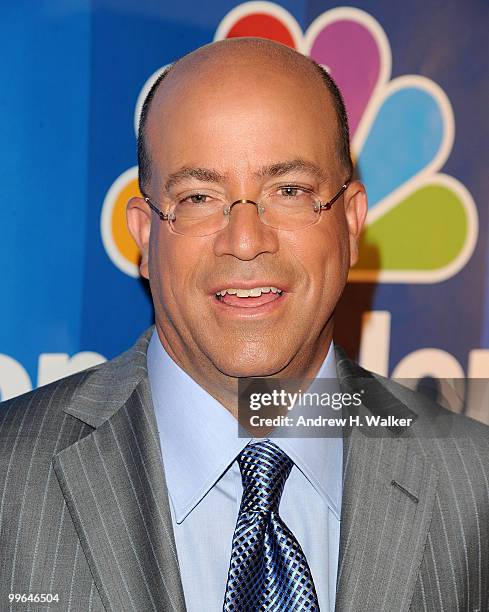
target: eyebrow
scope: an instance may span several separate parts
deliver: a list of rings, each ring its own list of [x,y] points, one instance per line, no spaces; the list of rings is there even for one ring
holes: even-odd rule
[[[294,159],[265,166],[256,173],[258,177],[262,178],[275,177],[279,177],[295,171],[302,171],[314,176],[322,181],[326,179],[325,173],[320,166],[310,161],[305,160],[301,158]]]
[[[167,192],[178,183],[187,178],[193,178],[205,182],[212,182],[217,183],[226,181],[226,176],[215,170],[197,167],[184,167],[174,173],[170,174],[167,179],[165,185],[165,189]]]
[[[280,177],[295,171],[302,171],[314,176],[321,180],[325,180],[325,173],[316,163],[299,158],[294,159],[267,165],[259,169],[254,175],[259,178]],[[165,183],[165,189],[167,192],[178,183],[187,178],[193,178],[203,182],[220,183],[227,181],[227,175],[221,173],[216,170],[199,167],[184,167],[169,175]]]

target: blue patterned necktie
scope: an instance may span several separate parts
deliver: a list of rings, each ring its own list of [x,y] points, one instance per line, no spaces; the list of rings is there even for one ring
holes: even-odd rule
[[[224,612],[287,611],[320,611],[311,573],[304,554],[297,540],[279,516],[278,509],[285,482],[290,473],[293,463],[287,455],[272,442],[265,440],[245,447],[238,458],[243,484],[243,495],[233,539],[231,558],[224,604]]]

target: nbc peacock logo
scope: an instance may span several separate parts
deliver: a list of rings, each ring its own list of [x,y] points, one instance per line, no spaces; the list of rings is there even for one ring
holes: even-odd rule
[[[290,12],[275,3],[258,1],[238,5],[225,16],[217,28],[214,40],[243,36],[259,36],[283,43],[309,56],[326,68],[338,84],[344,96],[350,122],[352,151],[358,177],[365,183],[369,197],[369,211],[361,245],[359,262],[350,272],[350,282],[433,283],[449,279],[463,268],[474,250],[478,228],[477,210],[469,191],[455,178],[441,171],[452,150],[455,132],[454,117],[448,97],[434,81],[419,75],[406,75],[391,79],[392,56],[388,37],[377,21],[365,11],[349,7],[334,8],[323,13],[312,22],[305,33]],[[138,193],[136,168],[131,168],[118,177],[107,192],[102,210],[101,231],[106,253],[121,271],[132,276],[138,276],[138,251],[126,228],[125,205],[129,198]],[[162,68],[148,78],[139,95],[135,111],[136,132],[143,99]]]

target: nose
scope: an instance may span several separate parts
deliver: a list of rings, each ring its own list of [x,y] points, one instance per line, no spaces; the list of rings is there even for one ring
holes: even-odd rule
[[[214,247],[214,251],[217,256],[228,254],[242,260],[251,260],[263,253],[275,253],[278,249],[278,237],[276,231],[262,223],[259,216],[259,204],[249,200],[238,200],[230,206],[228,224],[223,230],[216,235]]]

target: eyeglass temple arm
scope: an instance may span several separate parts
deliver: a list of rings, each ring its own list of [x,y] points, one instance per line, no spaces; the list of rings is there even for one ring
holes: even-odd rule
[[[347,188],[351,181],[351,179],[347,179],[341,188],[338,192],[332,199],[327,202],[323,203],[320,204],[320,209],[323,210],[329,210],[336,201],[337,201]]]
[[[172,219],[171,214],[165,213],[163,212],[151,202],[150,198],[146,196],[144,196],[144,200],[155,213],[159,216],[161,220],[169,220],[171,217]]]

